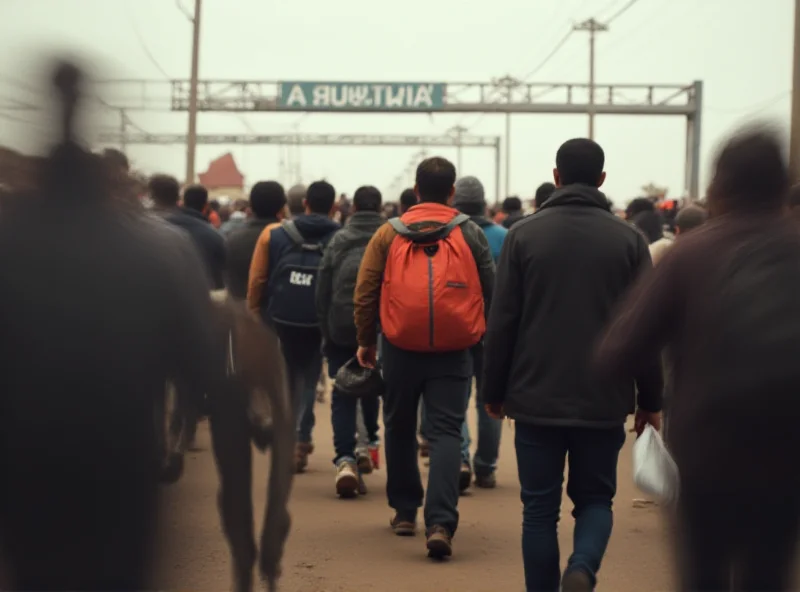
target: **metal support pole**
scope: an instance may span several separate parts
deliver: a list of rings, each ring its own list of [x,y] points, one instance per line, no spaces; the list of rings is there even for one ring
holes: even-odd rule
[[[494,202],[496,207],[499,206],[500,200],[501,184],[500,186],[501,172],[501,149],[500,138],[498,137],[496,141],[494,149],[495,163],[495,197]]]
[[[127,150],[127,127],[128,121],[127,116],[124,109],[120,109],[120,149],[124,154]]]
[[[694,130],[693,119],[687,115],[686,122],[685,151],[683,194],[691,199],[696,199],[692,196],[691,185],[691,172],[693,167],[692,156],[692,141]]]
[[[794,183],[800,182],[800,0],[795,0],[794,31],[793,68],[791,123],[790,148],[790,172],[791,178]]]
[[[593,18],[579,24],[574,27],[574,31],[583,31],[589,33],[589,77],[588,102],[587,111],[589,118],[589,139],[594,139],[595,97],[595,47],[596,33],[608,31],[608,26],[597,21]]]
[[[187,144],[186,183],[189,184],[193,183],[195,178],[195,161],[196,151],[198,92],[199,62],[201,10],[201,0],[195,0],[195,5],[193,21],[193,38],[189,103],[189,116]]]
[[[506,196],[510,195],[511,179],[511,116],[509,112],[506,115],[505,144],[505,190]],[[509,87],[509,103],[510,101],[510,95],[511,91]]]
[[[703,97],[703,81],[694,81],[694,101],[696,106],[696,110],[692,118],[691,151],[691,159],[690,194],[691,198],[696,200],[701,198],[700,180],[701,164],[701,141],[702,119]]]

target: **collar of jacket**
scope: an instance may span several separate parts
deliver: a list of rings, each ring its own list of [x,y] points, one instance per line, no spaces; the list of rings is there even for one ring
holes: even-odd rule
[[[201,220],[208,223],[208,218],[198,211],[188,207],[182,206],[184,207],[180,207],[180,211],[185,214],[197,219]]]
[[[581,184],[574,184],[559,188],[538,208],[541,210],[557,206],[577,206],[596,207],[610,212],[610,208],[606,195],[596,188]]]
[[[484,216],[478,215],[474,215],[469,218],[479,226],[479,227],[484,228],[496,225],[493,221],[488,218]]]
[[[411,224],[419,222],[432,222],[447,223],[461,212],[447,205],[434,202],[424,202],[413,206],[401,217],[404,224]]]
[[[377,212],[366,211],[360,212],[357,211],[351,214],[347,219],[346,226],[361,230],[371,230],[383,224],[385,220],[381,214]]]
[[[246,221],[247,225],[254,228],[262,228],[262,229],[271,224],[278,223],[281,221],[277,218],[273,217],[266,218],[252,218]]]

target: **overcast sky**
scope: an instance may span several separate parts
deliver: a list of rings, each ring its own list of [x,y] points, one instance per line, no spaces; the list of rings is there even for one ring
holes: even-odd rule
[[[520,78],[536,67],[577,20],[610,18],[628,0],[405,0],[398,2],[362,0],[203,0],[200,77],[210,79],[369,81],[486,82],[509,73]],[[597,83],[688,84],[697,79],[705,81],[702,154],[703,186],[717,142],[738,123],[766,116],[788,126],[790,100],[793,2],[789,0],[640,0],[597,38]],[[26,87],[37,82],[30,60],[52,49],[70,49],[93,59],[99,78],[160,80],[189,77],[192,27],[175,0],[0,0],[0,103],[10,98],[36,99]],[[682,117],[598,116],[595,137],[606,150],[607,193],[620,203],[636,195],[650,181],[668,186],[674,196],[683,193],[685,121]],[[241,114],[203,114],[199,121],[200,133],[286,133],[295,128],[306,133],[395,133],[440,134],[459,122],[475,134],[496,136],[504,133],[504,115],[454,115],[245,113]],[[373,184],[387,191],[417,151],[411,148],[304,147],[299,151],[303,181],[324,177],[349,195],[361,184]],[[587,117],[558,115],[516,115],[512,119],[511,192],[529,198],[539,183],[550,179],[556,148],[568,138],[587,135]],[[232,150],[249,183],[281,176],[280,160],[288,155],[275,147],[200,146],[196,166],[201,172],[216,155]],[[588,75],[588,37],[577,32],[530,82],[586,82]],[[132,146],[128,152],[135,166],[147,172],[167,172],[182,178],[185,170],[184,147]],[[165,112],[130,112],[131,121],[147,132],[185,133],[186,114]],[[484,181],[489,199],[494,197],[495,176],[492,150],[464,149],[461,174],[474,174]],[[0,143],[28,150],[35,144],[29,128],[13,118],[31,118],[30,114],[0,111]],[[99,126],[118,127],[116,115],[106,111]],[[455,148],[431,151],[456,160]],[[192,9],[193,0],[181,0],[185,9]],[[292,182],[283,169],[282,181]]]

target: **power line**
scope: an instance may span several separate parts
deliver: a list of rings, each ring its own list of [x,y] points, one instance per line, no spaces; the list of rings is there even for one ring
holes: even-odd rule
[[[706,105],[703,107],[708,110],[723,113],[733,114],[746,113],[751,115],[759,113],[778,103],[782,100],[786,98],[792,93],[790,89],[771,97],[743,107],[735,108],[722,108]]]
[[[190,13],[188,9],[181,3],[181,0],[175,0],[175,4],[178,10],[186,17],[189,22],[194,22],[194,15]]]
[[[629,0],[624,6],[615,13],[610,18],[606,20],[605,25],[609,25],[615,20],[620,17],[637,3],[640,0]]]
[[[129,20],[132,28],[142,50],[152,64],[163,76],[167,80],[171,80],[170,76],[151,52],[138,27],[135,19],[131,11],[129,3],[125,3],[129,13]]]
[[[548,55],[534,68],[524,76],[522,77],[522,81],[526,82],[546,66],[553,57],[557,54],[570,38],[574,32],[574,29],[570,29],[554,47]]]

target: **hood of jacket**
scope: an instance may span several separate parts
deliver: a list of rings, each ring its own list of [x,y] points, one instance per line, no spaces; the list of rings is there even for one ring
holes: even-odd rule
[[[204,222],[209,223],[208,218],[202,213],[198,211],[187,207],[183,206],[178,208],[179,212],[184,215],[191,217]]]
[[[469,218],[474,222],[481,228],[485,228],[496,225],[496,223],[485,216],[481,215],[474,215]]]
[[[318,214],[304,214],[296,216],[292,219],[297,229],[303,237],[309,240],[317,239],[321,239],[329,235],[339,229],[340,225],[326,216]]]
[[[608,200],[603,192],[596,188],[581,184],[574,184],[559,188],[540,206],[539,210],[545,210],[553,207],[562,206],[572,206],[595,207],[611,212]]]
[[[367,211],[359,212],[358,211],[351,214],[348,218],[345,227],[360,231],[373,232],[385,223],[385,219],[380,213]]]

